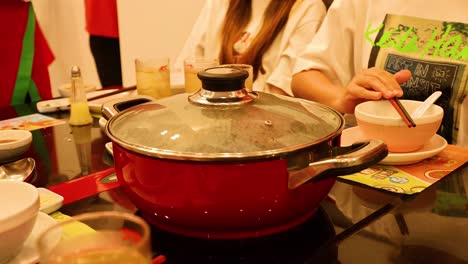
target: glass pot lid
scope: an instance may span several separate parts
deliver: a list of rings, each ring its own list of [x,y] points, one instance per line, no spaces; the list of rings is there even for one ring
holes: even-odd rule
[[[139,153],[156,157],[184,160],[224,160],[275,157],[308,147],[330,139],[342,132],[344,120],[341,114],[331,108],[317,103],[290,97],[259,92],[249,92],[243,88],[248,72],[234,67],[220,66],[208,69],[197,74],[202,81],[202,87],[196,94],[181,94],[134,106],[117,114],[110,119],[106,127],[107,133],[113,141],[126,149]]]

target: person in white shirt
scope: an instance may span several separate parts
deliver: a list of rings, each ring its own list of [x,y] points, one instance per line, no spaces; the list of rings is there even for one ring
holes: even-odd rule
[[[444,119],[439,133],[450,143],[468,147],[468,100],[466,99],[468,78],[468,9],[466,0],[449,0],[445,1],[431,0],[334,0],[318,33],[296,61],[292,85],[292,89],[295,96],[324,103],[343,113],[353,113],[355,105],[365,100],[377,100],[384,98],[400,97],[422,101],[435,91],[440,91],[444,94],[436,103],[444,108]]]
[[[221,64],[239,63],[252,65],[254,78],[253,90],[283,94],[292,95],[290,85],[294,61],[298,53],[310,42],[321,23],[326,13],[326,7],[321,0],[207,0],[191,33],[175,63],[176,67],[182,66],[184,59],[190,57],[218,58]]]

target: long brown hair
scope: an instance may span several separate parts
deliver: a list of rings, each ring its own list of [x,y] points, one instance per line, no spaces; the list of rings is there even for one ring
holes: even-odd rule
[[[238,61],[235,59],[236,55],[233,49],[233,43],[240,38],[251,19],[252,13],[252,0],[231,0],[226,14],[222,31],[222,45],[218,60],[223,64],[230,63],[241,63],[253,65],[254,81],[258,75],[258,72],[264,73],[262,62],[263,55],[269,48],[279,33],[284,27],[288,20],[290,11],[296,0],[272,0],[266,9],[264,14],[262,27],[245,52],[240,56]]]

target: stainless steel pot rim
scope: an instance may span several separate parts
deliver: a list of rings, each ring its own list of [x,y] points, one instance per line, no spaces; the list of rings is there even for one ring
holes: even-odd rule
[[[177,95],[157,101],[144,103],[119,112],[113,111],[109,115],[109,120],[106,124],[106,133],[113,142],[122,148],[129,151],[152,157],[177,160],[208,161],[233,161],[285,157],[323,143],[331,145],[327,142],[339,135],[344,128],[345,122],[343,115],[331,107],[314,102],[296,98],[260,93],[256,103],[234,106],[229,105],[220,109],[212,106],[202,107],[195,104],[187,104],[185,100],[190,100],[186,95]],[[198,130],[191,128],[200,126],[200,120],[208,121],[208,129],[199,134],[191,132]],[[183,141],[177,145],[168,140],[180,140],[179,131],[188,132],[189,140]],[[230,130],[225,128],[232,124],[231,119],[233,115],[240,118],[235,120],[241,129]],[[158,127],[142,125],[147,124],[148,117],[159,121]],[[269,121],[280,125],[272,130]],[[218,119],[222,121],[229,120],[219,126],[223,129],[218,129]],[[259,112],[264,115],[255,115],[252,119],[250,114]],[[245,119],[249,121],[247,126],[241,121]],[[237,115],[238,108],[245,110]],[[292,118],[282,123],[282,118]],[[286,140],[281,141],[276,138],[284,137]],[[210,110],[206,112],[193,112],[193,111]],[[112,104],[109,111],[116,107]],[[186,113],[195,113],[194,117]],[[235,145],[238,141],[242,145]],[[174,133],[168,134],[171,129]],[[216,140],[211,142],[213,136]],[[210,131],[211,126],[215,128]]]
[[[126,150],[147,156],[164,159],[190,161],[230,161],[253,160],[273,158],[281,158],[286,157],[293,153],[319,144],[331,140],[340,134],[344,128],[344,119],[342,119],[342,124],[334,133],[330,133],[329,135],[318,140],[307,144],[291,146],[279,149],[252,152],[236,153],[205,153],[183,152],[161,149],[133,144],[130,144],[115,137],[109,129],[109,123],[112,122],[113,117],[106,125],[106,130],[107,134],[112,141],[113,142]]]

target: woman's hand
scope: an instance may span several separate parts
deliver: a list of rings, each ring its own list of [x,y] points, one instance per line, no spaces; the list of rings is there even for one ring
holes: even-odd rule
[[[399,97],[403,95],[403,92],[400,85],[411,78],[411,72],[408,70],[402,70],[394,74],[392,74],[384,70],[373,67],[365,70],[355,76],[347,86],[344,95],[339,100],[340,109],[339,110],[345,113],[353,113],[356,105],[364,101],[373,100],[379,100],[383,98],[389,99],[395,97]]]
[[[318,70],[310,70],[297,73],[293,76],[291,85],[294,96],[318,102],[329,106],[337,110],[342,113],[354,113],[354,109],[356,105],[364,101],[373,100],[378,100],[382,98],[390,98],[402,96],[403,92],[400,85],[411,78],[411,72],[407,70],[403,70],[393,74],[377,68],[371,68],[363,71],[355,76],[346,87],[338,86],[332,83],[323,73]]]

